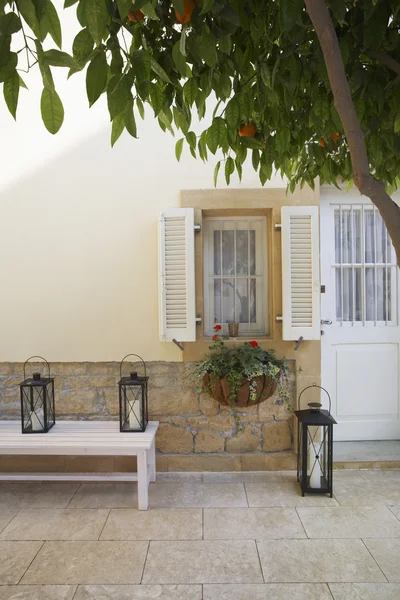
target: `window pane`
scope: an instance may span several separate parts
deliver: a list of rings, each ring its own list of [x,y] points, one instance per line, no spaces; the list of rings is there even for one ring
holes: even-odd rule
[[[249,310],[248,287],[248,279],[236,279],[236,294],[235,292],[236,299],[236,318],[235,320],[241,323],[249,323]]]
[[[250,230],[250,275],[252,275],[256,274],[256,234],[255,230]]]
[[[341,222],[341,234],[342,248],[342,252],[341,263],[352,263],[352,247],[351,224],[351,211],[348,209],[342,209]]]
[[[234,275],[234,259],[235,261],[234,252],[234,230],[222,230],[222,255],[223,275]]]
[[[365,293],[366,315],[366,321],[375,321],[375,269],[370,267],[365,269]]]
[[[361,268],[354,269],[354,280],[355,302],[355,321],[362,321],[362,275],[361,270]]]
[[[221,280],[219,279],[215,279],[214,284],[214,323],[222,323],[221,304]]]
[[[365,233],[364,237],[365,241],[365,263],[375,263],[375,254],[374,231],[374,215],[372,210],[366,210],[364,213],[364,219]]]
[[[249,250],[248,237],[248,230],[236,230],[236,275],[248,275],[248,254]]]
[[[221,233],[218,229],[217,231],[214,231],[214,274],[216,275],[220,275],[221,273]]]
[[[222,319],[224,323],[235,320],[234,315],[234,279],[222,279]]]
[[[385,226],[382,218],[379,212],[375,210],[375,225],[376,247],[376,263],[382,263],[386,262],[386,235]]]
[[[341,262],[341,253],[340,230],[340,213],[339,209],[335,209],[334,214],[334,218],[335,240],[335,262],[338,264],[342,263]]]
[[[257,311],[256,302],[256,287],[257,283],[256,279],[250,279],[250,322],[255,324],[256,320],[256,309]]]
[[[353,250],[354,254],[353,255],[353,259],[355,263],[361,263],[361,229],[362,231],[361,224],[361,210],[357,209],[353,211]]]

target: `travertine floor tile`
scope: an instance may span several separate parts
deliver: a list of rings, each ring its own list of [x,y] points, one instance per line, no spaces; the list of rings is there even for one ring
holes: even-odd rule
[[[204,483],[239,483],[262,482],[268,483],[269,482],[280,482],[284,481],[280,472],[264,471],[259,471],[257,472],[227,472],[223,473],[209,472],[204,472],[203,477]]]
[[[365,481],[387,481],[391,480],[400,482],[400,469],[372,469],[368,470],[360,470],[360,474]]]
[[[79,586],[76,594],[73,600],[202,600],[202,589],[201,585],[144,585],[94,586]]]
[[[314,540],[278,540],[257,542],[265,581],[286,583],[307,582],[384,582],[385,578],[361,540],[349,539],[345,540],[326,540],[322,542]]]
[[[204,509],[204,539],[277,539],[306,538],[305,532],[294,508],[234,508],[230,509],[225,508],[221,509]]]
[[[137,484],[128,482],[91,482],[82,484],[78,492],[74,497],[68,508],[137,508]]]
[[[97,540],[106,521],[109,511],[107,510],[85,509],[22,509],[19,513],[0,535],[0,539],[15,540]]]
[[[203,483],[155,483],[150,486],[149,501],[151,507],[156,508],[167,507],[171,508],[194,507],[200,508],[205,507],[243,507],[247,506],[246,496],[243,484],[239,483],[205,484]]]
[[[311,495],[301,496],[299,483],[287,482],[281,483],[270,483],[266,484],[260,483],[245,483],[249,505],[252,507],[284,507],[307,506],[337,506],[336,500],[332,499],[328,496]]]
[[[22,581],[25,584],[118,584],[139,583],[141,578],[147,550],[149,543],[140,541],[134,542],[114,542],[104,541],[90,542],[46,542],[29,568]]]
[[[400,522],[400,506],[390,506],[389,508],[391,511],[397,518]]]
[[[10,522],[15,516],[18,513],[19,509],[5,508],[0,506],[0,532],[4,530],[4,529]],[[1,488],[0,490],[0,495],[1,493]]]
[[[327,584],[250,584],[228,585],[218,584],[216,585],[204,585],[203,600],[302,600],[333,600]]]
[[[400,584],[393,584],[389,583],[377,584],[356,583],[354,584],[330,584],[329,586],[334,599],[335,600],[400,600]]]
[[[157,482],[163,482],[188,483],[199,482],[199,483],[203,482],[203,472],[163,472],[161,473],[157,473]]]
[[[298,507],[297,511],[309,538],[400,538],[400,523],[394,516],[387,507],[336,507],[332,508],[302,507]]]
[[[377,506],[387,506],[387,500],[381,491],[383,492],[383,485],[379,491],[373,482],[358,482],[342,480],[334,485],[333,494],[340,506],[368,506],[372,507]]]
[[[255,542],[247,540],[241,541],[231,540],[229,541],[150,542],[143,579],[143,583],[263,583]]]
[[[27,569],[42,545],[42,542],[28,542],[0,541],[0,585],[17,584]]]
[[[47,481],[41,482],[33,481],[31,482],[5,482],[0,485],[0,508],[5,507],[16,509],[17,508],[66,508],[68,504],[81,484],[73,482],[59,482]]]
[[[150,509],[147,511],[140,511],[133,509],[112,509],[100,539],[109,540],[173,540],[202,539],[202,509]]]
[[[400,582],[400,539],[364,539],[365,544],[373,556],[387,578],[391,582]]]
[[[41,586],[35,585],[31,586],[21,585],[16,586],[13,585],[9,586],[0,586],[0,600],[72,600],[77,586],[65,586],[61,585],[57,586]]]

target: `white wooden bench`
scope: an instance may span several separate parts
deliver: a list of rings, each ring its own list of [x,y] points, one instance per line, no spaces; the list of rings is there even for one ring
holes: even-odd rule
[[[85,474],[61,473],[52,474],[46,473],[29,474],[25,473],[14,474],[0,473],[0,480],[89,480],[109,480],[113,479],[138,481],[138,510],[148,510],[148,483],[156,481],[155,444],[155,435],[158,428],[158,422],[149,422],[145,432],[135,433],[120,433],[118,421],[58,421],[48,433],[40,434],[21,434],[21,421],[0,421],[0,455],[23,455],[126,456],[137,456],[137,473],[111,474],[105,476],[101,473]]]

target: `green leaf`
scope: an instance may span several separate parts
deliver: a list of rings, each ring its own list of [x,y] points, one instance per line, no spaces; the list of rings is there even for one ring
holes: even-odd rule
[[[203,161],[205,163],[208,157],[207,148],[206,135],[207,137],[207,131],[203,131],[200,137],[198,144],[198,146],[200,157]]]
[[[121,135],[125,127],[123,115],[119,115],[115,116],[112,122],[111,141],[112,148]]]
[[[174,45],[172,51],[172,57],[176,67],[179,73],[184,77],[186,77],[186,60],[184,56],[182,54],[180,50],[180,41],[177,41]]]
[[[329,8],[330,8],[334,16],[339,23],[343,23],[345,21],[346,9],[346,1],[344,0],[330,0],[329,4]]]
[[[104,91],[107,83],[107,77],[108,67],[105,52],[101,51],[93,58],[88,67],[86,78],[86,88],[90,107],[93,105]]]
[[[131,56],[131,60],[134,74],[139,81],[147,83],[150,77],[151,65],[151,58],[149,54],[146,50],[142,49],[133,52]]]
[[[202,15],[210,11],[214,4],[215,0],[203,0],[203,4],[202,9],[200,13],[200,15]]]
[[[8,62],[0,67],[0,83],[3,82],[7,81],[13,74],[17,66],[18,58],[17,54],[13,52],[11,53],[10,53],[8,58]]]
[[[139,113],[142,119],[143,121],[145,117],[145,112],[143,104],[140,98],[136,98],[136,102]]]
[[[186,135],[186,139],[192,151],[193,149],[194,153],[196,149],[196,142],[197,140],[196,135],[193,131],[189,131]],[[195,153],[194,156],[195,158]]]
[[[62,44],[62,35],[60,21],[56,10],[51,0],[47,0],[45,4],[45,11],[41,20],[40,21],[40,28],[41,32],[48,32],[58,47],[61,48]],[[47,35],[45,34],[43,38]]]
[[[66,53],[55,49],[44,52],[44,57],[47,64],[54,66],[62,67],[75,68],[79,68],[79,66],[73,57]]]
[[[252,164],[255,171],[257,172],[259,167],[260,159],[259,151],[255,149],[252,152]]]
[[[293,27],[299,18],[302,13],[304,7],[304,3],[300,0],[280,0],[280,8],[284,31],[290,31]]]
[[[159,113],[163,106],[164,102],[164,94],[159,84],[153,83],[150,86],[150,95],[151,105],[154,111],[154,117],[158,116]]]
[[[78,0],[65,0],[64,3],[64,9],[68,8],[72,6],[78,2]]]
[[[80,63],[85,63],[88,58],[92,52],[94,43],[92,37],[89,32],[87,28],[84,28],[75,36],[72,47],[73,53],[74,58]]]
[[[228,103],[225,110],[225,118],[229,128],[234,129],[238,127],[240,119],[240,110],[239,103],[235,95]]]
[[[35,7],[32,0],[18,0],[18,7],[21,14],[23,18],[34,33],[38,37],[40,37],[40,31],[39,24],[36,13]]]
[[[186,57],[186,24],[183,24],[182,30],[180,38],[180,51],[182,55]]]
[[[184,138],[180,138],[176,143],[175,148],[175,154],[177,161],[180,161],[181,156],[183,148]]]
[[[184,84],[183,89],[183,95],[185,100],[189,106],[192,106],[196,99],[198,92],[198,87],[195,79],[191,78]]]
[[[151,57],[151,69],[160,79],[166,83],[171,83],[171,81],[164,69],[159,65],[153,57]]]
[[[211,127],[208,128],[207,133],[206,142],[207,140],[207,145],[212,154],[215,154],[219,146],[219,129],[218,125],[214,120],[211,126]]]
[[[41,112],[43,121],[46,128],[51,134],[56,134],[62,125],[64,118],[64,109],[60,98],[54,89],[49,89],[45,87],[43,90],[41,98]]]
[[[163,123],[170,133],[174,136],[174,131],[172,127],[172,117],[169,113],[161,110],[158,117],[162,124]]]
[[[21,22],[18,16],[14,12],[10,12],[6,14],[1,16],[0,17],[0,38],[10,35],[17,32],[21,29]],[[0,42],[0,49],[1,47],[1,40]]]
[[[125,19],[132,8],[132,0],[116,0],[117,5],[119,14],[122,19]]]
[[[264,60],[260,65],[260,73],[263,84],[268,88],[271,88],[271,74],[268,66],[266,62]]]
[[[379,49],[384,41],[387,31],[388,22],[390,17],[390,10],[389,3],[378,3],[372,17],[364,23],[363,30],[363,45],[364,49]]]
[[[126,108],[124,112],[124,123],[126,128],[128,132],[132,137],[137,138],[137,133],[136,122],[134,114],[133,105],[133,98],[130,98],[127,104]]]
[[[21,76],[19,74],[19,81],[20,87],[25,88],[23,89],[28,89],[28,88]]]
[[[198,43],[198,50],[202,59],[204,60],[206,64],[212,68],[217,64],[218,60],[217,52],[216,47],[216,39],[211,35],[205,35],[198,38],[197,45]]]
[[[152,20],[159,20],[155,10],[150,2],[146,2],[141,8],[141,10],[145,16]]]
[[[42,45],[39,40],[35,40],[35,43],[38,61],[39,67],[42,76],[43,86],[49,89],[54,90],[54,83],[50,67],[49,66],[45,59],[45,55],[43,50]]]
[[[400,133],[400,113],[399,113],[395,116],[394,125],[394,132],[397,133],[395,134]]]
[[[4,98],[7,106],[10,112],[16,121],[16,113],[18,102],[19,93],[20,85],[19,76],[16,70],[13,75],[7,79],[4,83],[3,90]]]
[[[114,118],[124,112],[127,103],[131,96],[131,87],[127,76],[114,75],[109,82],[107,90],[107,94],[108,108],[111,120],[114,120]]]
[[[100,44],[103,38],[107,33],[107,26],[109,17],[105,0],[84,0],[84,13],[87,27],[96,45]]]
[[[172,0],[172,3],[174,7],[180,15],[184,15],[184,0]]]
[[[221,37],[219,41],[219,48],[222,53],[229,55],[231,54],[232,46],[232,39],[230,35],[226,35],[222,37]]]
[[[220,168],[221,164],[221,160],[220,162],[219,160],[215,166],[214,171],[214,187],[217,187],[217,183],[218,175]]]
[[[233,173],[235,169],[235,165],[234,160],[230,157],[228,157],[225,163],[225,177],[227,185],[231,184],[230,183],[230,177],[232,173]]]

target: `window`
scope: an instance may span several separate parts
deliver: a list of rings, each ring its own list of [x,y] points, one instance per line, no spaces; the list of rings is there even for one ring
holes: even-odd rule
[[[204,295],[205,335],[212,335],[214,324],[219,323],[223,325],[223,332],[228,334],[228,322],[239,322],[239,335],[245,336],[262,335],[267,333],[267,302],[266,281],[267,277],[266,244],[266,217],[233,217],[229,218],[211,217],[204,220]]]
[[[339,206],[334,208],[335,224],[335,261],[334,265],[336,284],[336,321],[343,323],[366,323],[387,325],[395,320],[396,290],[396,261],[393,247],[385,225],[377,209],[367,205],[356,205],[352,206]]]

